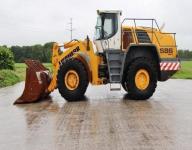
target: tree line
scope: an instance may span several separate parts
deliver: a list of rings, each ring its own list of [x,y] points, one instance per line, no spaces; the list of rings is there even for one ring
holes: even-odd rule
[[[33,59],[40,60],[42,62],[51,62],[51,50],[54,42],[48,42],[43,45],[37,44],[38,45],[28,46],[14,46],[10,47],[10,48],[13,53],[14,57],[14,61],[17,63],[22,63],[27,59]],[[178,49],[178,55],[181,60],[192,60],[192,51],[188,50],[184,50],[180,49],[179,51]]]
[[[22,63],[25,62],[23,61],[27,59],[31,59],[40,60],[42,62],[46,63],[51,62],[51,56],[53,44],[55,42],[48,42],[43,45],[39,44],[31,46],[11,46],[10,49],[12,52],[14,56],[14,61],[17,63]]]
[[[27,59],[31,59],[40,60],[42,62],[47,63],[51,62],[51,58],[53,43],[55,42],[48,42],[43,45],[39,44],[31,46],[12,46],[8,48],[13,54],[14,62],[18,63],[22,63]],[[180,50],[182,49],[178,50],[178,54],[180,59],[183,60],[192,60],[192,51],[188,50]],[[1,49],[5,51],[7,47],[8,46],[2,46]],[[2,58],[5,58],[6,55],[6,57],[8,56],[7,53],[4,57],[3,54],[3,52],[1,52],[2,56]],[[2,59],[0,60],[3,61]],[[4,49],[2,48],[4,47]],[[10,55],[9,57],[11,57]]]
[[[192,51],[188,50],[178,50],[178,55],[181,60],[192,60]]]

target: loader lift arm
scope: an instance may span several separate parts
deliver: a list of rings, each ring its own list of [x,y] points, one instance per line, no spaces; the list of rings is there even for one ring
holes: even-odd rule
[[[87,69],[89,77],[89,82],[96,85],[102,84],[102,80],[98,77],[98,65],[97,65],[101,60],[99,56],[95,55],[93,50],[92,43],[87,39],[83,41],[74,40],[65,44],[60,46],[57,42],[53,44],[52,53],[52,58],[53,72],[51,77],[50,73],[47,68],[44,67],[39,61],[33,60],[28,60],[24,63],[26,63],[28,67],[26,70],[26,77],[25,88],[23,93],[21,97],[17,100],[16,100],[15,104],[27,103],[31,102],[35,102],[38,100],[47,96],[57,88],[58,83],[57,78],[58,72],[62,63],[71,58],[74,58],[80,60]],[[61,46],[65,48],[64,52],[60,53],[60,50]],[[43,81],[41,82],[38,81]]]

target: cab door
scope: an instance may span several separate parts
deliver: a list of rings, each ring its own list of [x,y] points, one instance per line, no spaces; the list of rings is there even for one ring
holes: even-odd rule
[[[120,14],[118,13],[103,13],[99,15],[97,20],[97,24],[95,28],[95,35],[94,42],[96,46],[98,52],[102,52],[109,49],[120,49],[121,43],[121,29],[120,18]]]

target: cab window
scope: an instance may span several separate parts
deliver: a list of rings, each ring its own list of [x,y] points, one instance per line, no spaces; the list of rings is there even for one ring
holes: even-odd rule
[[[99,15],[97,20],[97,24],[95,28],[96,29],[95,32],[95,39],[97,40],[108,39],[115,35],[118,29],[118,21],[117,14],[112,14],[104,13]]]
[[[130,44],[134,42],[131,30],[130,29],[128,30],[124,30],[123,33],[123,49],[125,49],[126,50]]]
[[[118,29],[118,25],[117,16],[116,14],[104,14],[102,18],[103,18],[103,37],[104,39],[108,39],[115,35]]]

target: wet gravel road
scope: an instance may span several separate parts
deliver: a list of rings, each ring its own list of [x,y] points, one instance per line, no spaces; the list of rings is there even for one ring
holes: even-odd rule
[[[86,93],[86,100],[80,102],[68,103],[59,95],[58,91],[53,92],[50,99],[33,104],[21,105],[15,106],[11,104],[21,95],[23,89],[24,83],[20,83],[10,87],[0,89],[0,150],[11,150],[15,149],[20,150],[74,150],[78,149],[87,150],[101,150],[105,149],[112,150],[120,150],[127,149],[142,150],[155,149],[162,150],[166,149],[179,150],[183,149],[188,150],[192,150],[192,80],[170,80],[163,83],[158,83],[158,87],[153,97],[147,101],[137,101],[129,100],[123,90],[120,92],[110,92],[108,86],[89,87]]]

